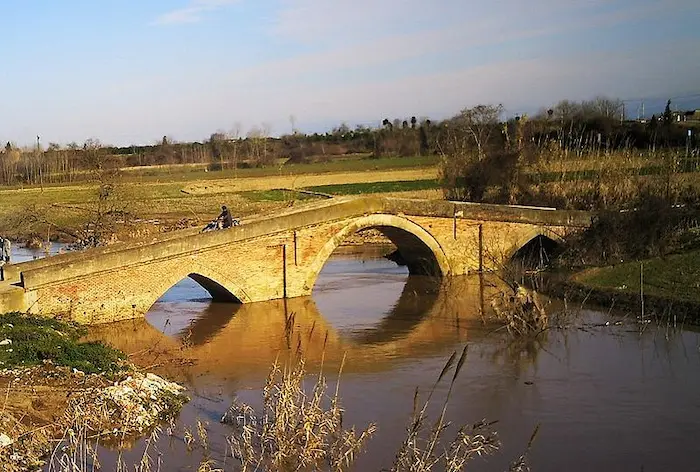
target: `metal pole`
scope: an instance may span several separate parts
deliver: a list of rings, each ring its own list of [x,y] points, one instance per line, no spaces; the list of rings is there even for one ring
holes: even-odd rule
[[[454,205],[453,210],[453,239],[457,240],[457,209],[456,205]]]
[[[295,266],[298,266],[297,251],[297,232],[295,229],[293,233],[294,254],[294,262]]]
[[[483,224],[479,224],[478,242],[479,246],[479,273],[483,273]]]
[[[287,297],[287,265],[286,261],[287,257],[287,248],[285,243],[283,246],[282,244],[282,257],[283,261],[282,268],[283,274],[282,272],[283,278],[283,298],[286,299]]]

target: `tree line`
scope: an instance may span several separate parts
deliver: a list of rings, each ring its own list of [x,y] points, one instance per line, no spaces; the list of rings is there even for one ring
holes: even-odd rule
[[[88,179],[90,168],[89,157],[97,147],[121,168],[142,166],[188,164],[207,165],[211,170],[267,166],[281,162],[300,163],[327,160],[346,155],[359,154],[375,157],[404,157],[418,155],[440,155],[454,138],[461,132],[472,132],[457,125],[465,119],[464,112],[436,123],[425,117],[383,118],[379,127],[359,125],[353,128],[343,123],[327,133],[301,133],[297,131],[278,137],[273,137],[267,125],[253,127],[245,136],[241,136],[239,127],[230,132],[216,131],[204,142],[179,143],[166,136],[157,144],[119,147],[103,145],[94,139],[81,144],[73,143],[63,146],[52,142],[44,149],[38,140],[33,148],[21,148],[9,142],[0,150],[0,185],[42,185],[46,183],[70,182]],[[646,122],[624,120],[623,101],[601,97],[590,101],[574,102],[566,100],[531,117],[516,117],[502,121],[502,107],[495,107],[492,111],[498,111],[490,128],[499,128],[498,133],[503,134],[500,127],[527,118],[529,140],[540,142],[554,142],[562,148],[570,149],[588,147],[646,149],[658,146],[687,146],[686,128],[674,122],[669,103],[665,113]],[[479,106],[471,110],[478,114]]]

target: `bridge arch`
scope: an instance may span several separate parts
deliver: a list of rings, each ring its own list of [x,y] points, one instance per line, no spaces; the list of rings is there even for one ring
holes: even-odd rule
[[[330,256],[344,240],[356,232],[370,228],[377,229],[395,244],[406,262],[410,273],[441,276],[446,276],[452,273],[448,259],[439,243],[431,234],[419,225],[405,218],[399,216],[386,214],[373,214],[354,219],[327,241],[310,264],[304,285],[304,290],[310,293],[314,286],[318,275]]]
[[[150,286],[149,295],[143,305],[142,311],[145,315],[154,304],[174,286],[179,282],[188,277],[193,280],[210,294],[214,302],[248,303],[250,299],[240,282],[232,280],[228,277],[202,264],[195,263],[183,264],[182,270],[176,271],[158,279],[157,283]]]
[[[520,252],[528,245],[541,238],[555,245],[560,245],[564,242],[564,238],[554,231],[546,227],[536,227],[519,235],[515,240],[511,247],[507,250],[504,259],[504,263],[508,263]]]

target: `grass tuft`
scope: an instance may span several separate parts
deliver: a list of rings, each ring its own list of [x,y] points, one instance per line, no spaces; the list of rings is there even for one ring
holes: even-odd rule
[[[114,373],[122,370],[123,353],[100,342],[81,342],[80,338],[86,333],[85,327],[72,323],[68,323],[52,319],[27,315],[14,312],[0,315],[0,352],[0,367],[4,368],[23,367],[51,362],[55,365],[69,367],[88,373]]]

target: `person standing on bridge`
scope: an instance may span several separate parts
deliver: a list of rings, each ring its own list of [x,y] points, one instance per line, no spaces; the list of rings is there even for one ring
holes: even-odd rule
[[[222,221],[222,224],[223,228],[228,228],[232,226],[233,224],[233,219],[228,209],[225,205],[223,205],[221,214],[216,219]]]
[[[0,237],[0,262],[5,263],[10,263],[11,244],[10,240],[1,236]]]

